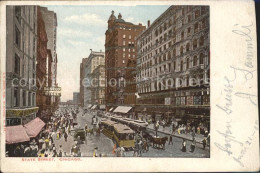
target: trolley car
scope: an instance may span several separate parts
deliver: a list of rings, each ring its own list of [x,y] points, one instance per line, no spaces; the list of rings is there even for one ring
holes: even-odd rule
[[[114,126],[115,124],[119,124],[117,122],[109,120],[103,120],[105,121],[101,121],[102,133],[111,139],[113,138]]]
[[[135,144],[134,143],[134,134],[135,132],[129,127],[125,125],[121,124],[114,124],[114,138],[116,142],[119,147],[125,147],[123,148],[129,149],[133,148]]]

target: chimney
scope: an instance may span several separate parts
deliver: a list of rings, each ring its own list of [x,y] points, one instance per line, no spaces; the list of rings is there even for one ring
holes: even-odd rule
[[[119,13],[118,18],[119,19],[123,18],[122,17],[121,13]]]
[[[139,26],[142,26],[141,22],[140,24],[139,22]]]
[[[150,27],[150,20],[148,20],[147,23],[148,26],[146,27]]]

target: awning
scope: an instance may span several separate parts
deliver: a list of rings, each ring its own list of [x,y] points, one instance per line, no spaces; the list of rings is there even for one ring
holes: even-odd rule
[[[110,113],[114,108],[112,106],[109,110]]]
[[[90,109],[92,106],[93,105],[90,105],[86,108]]]
[[[40,132],[44,126],[46,124],[38,117],[28,123],[24,125],[24,127],[29,137],[36,137]]]
[[[126,113],[128,113],[131,109],[133,107],[123,106],[119,106],[112,112]]]
[[[7,126],[6,129],[6,144],[11,144],[23,142],[30,141],[30,137],[27,134],[23,126],[22,125],[18,125],[16,126]]]
[[[92,109],[95,109],[97,106],[98,105],[92,105],[94,106],[90,108]]]
[[[105,105],[101,105],[100,104],[99,109],[105,109],[107,107]]]

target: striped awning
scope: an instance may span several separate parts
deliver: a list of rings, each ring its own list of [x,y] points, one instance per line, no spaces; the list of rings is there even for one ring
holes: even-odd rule
[[[97,106],[98,105],[92,105],[94,106],[90,108],[92,109],[95,109]]]
[[[90,105],[86,108],[90,109],[92,106],[93,105]]]
[[[132,108],[133,107],[123,106],[119,106],[112,112],[124,113],[128,113]]]
[[[29,137],[36,137],[40,132],[45,125],[45,123],[38,117],[28,123],[24,125],[25,130]]]
[[[7,126],[6,129],[6,144],[11,144],[23,142],[30,141],[30,137],[27,134],[23,126],[22,125],[18,125],[16,126]]]
[[[100,104],[99,109],[105,109],[107,107],[105,105],[101,105]]]

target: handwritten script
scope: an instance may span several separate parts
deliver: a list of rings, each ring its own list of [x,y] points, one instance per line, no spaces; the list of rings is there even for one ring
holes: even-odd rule
[[[233,73],[231,76],[224,76],[224,99],[225,101],[215,105],[216,107],[222,111],[226,116],[226,124],[223,131],[216,130],[220,136],[224,138],[224,144],[220,144],[216,142],[214,143],[217,148],[224,152],[229,156],[236,162],[243,167],[245,166],[242,160],[244,156],[247,152],[253,140],[256,136],[258,134],[257,131],[259,127],[258,120],[253,124],[254,128],[253,132],[248,135],[246,139],[241,141],[237,139],[232,131],[232,124],[233,102],[234,98],[240,99],[244,99],[246,104],[251,104],[257,107],[257,96],[255,93],[251,93],[250,90],[252,87],[249,82],[254,78],[254,73],[256,72],[256,68],[254,66],[253,60],[254,56],[253,51],[254,47],[251,34],[251,28],[253,24],[241,26],[237,24],[233,26],[235,29],[231,32],[243,40],[246,46],[246,51],[244,55],[244,61],[241,66],[235,66],[231,65],[230,68]],[[247,92],[241,91],[236,91],[234,86],[238,81],[238,79],[243,81],[241,84]],[[235,153],[232,149],[233,145],[238,145],[241,150]]]

